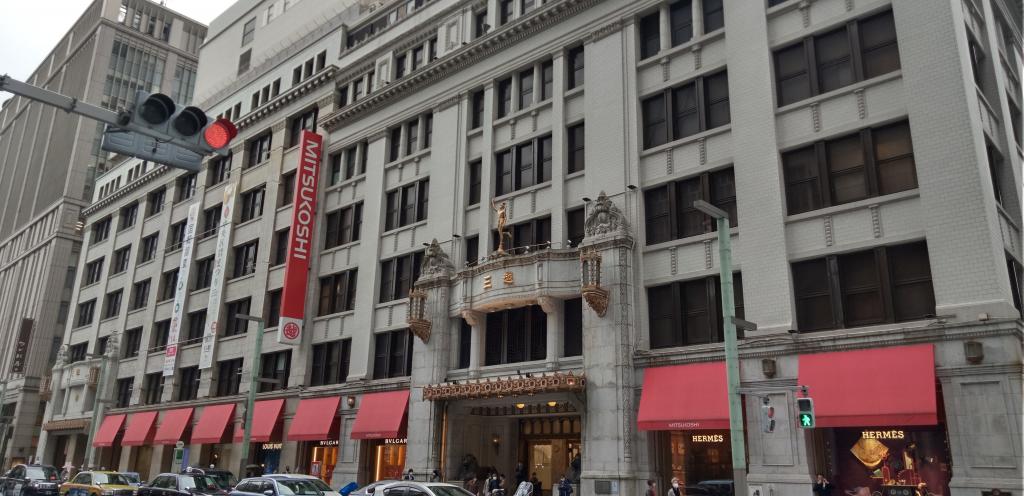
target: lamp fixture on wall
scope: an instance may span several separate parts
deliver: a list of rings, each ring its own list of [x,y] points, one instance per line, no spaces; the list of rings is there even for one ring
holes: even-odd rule
[[[492,434],[492,438],[491,440],[492,446],[493,446],[496,453],[500,452],[501,437],[497,434]]]
[[[356,400],[355,396],[348,396],[346,399],[346,404],[347,404],[349,408],[353,408],[356,404]]]

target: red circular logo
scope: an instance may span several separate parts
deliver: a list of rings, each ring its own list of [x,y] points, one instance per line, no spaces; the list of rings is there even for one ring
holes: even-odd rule
[[[290,322],[285,324],[283,330],[284,337],[290,340],[293,340],[298,338],[300,334],[300,329],[298,325],[294,322]]]

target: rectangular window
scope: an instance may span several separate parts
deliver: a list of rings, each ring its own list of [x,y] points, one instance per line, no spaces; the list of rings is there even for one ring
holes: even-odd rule
[[[383,303],[407,297],[412,285],[419,276],[422,260],[423,252],[419,251],[387,260],[381,261],[381,281],[379,302]]]
[[[357,241],[360,239],[360,235],[362,219],[362,202],[360,202],[326,214],[325,225],[325,244],[324,248],[328,249]]]
[[[348,378],[351,349],[351,338],[313,345],[311,386],[319,386],[344,383]]]
[[[250,315],[251,298],[244,298],[226,303],[226,323],[224,331],[224,336],[232,336],[246,333],[248,328],[248,320],[239,318],[239,315]]]
[[[1024,266],[1007,254],[1007,266],[1010,279],[1011,293],[1013,303],[1019,312],[1024,312]]]
[[[116,291],[109,293],[105,296],[104,302],[103,319],[113,318],[119,315],[121,306],[122,296],[122,290],[116,290]]]
[[[288,173],[282,174],[278,189],[278,208],[292,204],[294,200],[295,186],[296,171],[292,171]]]
[[[410,71],[414,71],[421,67],[424,63],[424,51],[422,46],[417,46],[411,50],[411,66]]]
[[[265,196],[265,185],[249,190],[241,194],[241,211],[240,222],[245,222],[253,219],[262,216]]]
[[[692,0],[678,0],[669,6],[671,38],[672,47],[683,44],[691,40],[693,36]],[[710,32],[706,28],[704,32]]]
[[[466,238],[465,261],[467,266],[475,265],[479,259],[479,236],[472,236],[467,238]]]
[[[87,352],[88,343],[83,342],[75,345],[70,346],[68,350],[68,359],[69,363],[75,363],[80,362],[85,360]]]
[[[170,324],[170,319],[166,320],[155,322],[152,329],[151,340],[151,351],[161,351],[165,349],[168,343]]]
[[[128,268],[130,259],[130,254],[131,246],[129,245],[115,251],[112,257],[111,274],[117,274],[125,272]]]
[[[248,153],[246,165],[247,168],[262,164],[270,158],[272,139],[272,133],[268,132],[249,141],[248,146]]]
[[[280,322],[280,313],[281,305],[282,289],[278,289],[267,292],[267,297],[265,301],[264,316],[266,328],[277,327]]]
[[[541,64],[541,76],[540,101],[545,101],[553,97],[553,83],[554,79],[553,68],[553,61],[547,60]]]
[[[216,235],[221,222],[222,204],[218,204],[203,211],[203,227],[201,232],[197,236],[198,238],[203,239]]]
[[[483,88],[472,93],[470,97],[470,129],[476,129],[481,127],[483,123],[484,109],[484,103],[485,93]]]
[[[233,277],[240,277],[254,273],[256,269],[256,260],[258,249],[258,239],[234,248],[234,254]]]
[[[580,45],[567,51],[567,83],[568,89],[572,89],[584,84],[584,46]]]
[[[119,231],[129,228],[135,225],[138,211],[138,202],[133,202],[131,204],[121,208],[119,212],[119,220],[118,227]]]
[[[786,187],[787,208],[790,215],[864,199],[917,188],[916,171],[908,122],[905,121],[876,128],[861,130],[854,134],[819,142],[781,154]]]
[[[88,325],[92,323],[94,315],[96,300],[94,299],[79,304],[77,314],[76,325],[80,327]]]
[[[501,26],[507,23],[512,20],[514,4],[513,0],[498,0],[498,6],[499,12],[498,21],[498,25]]]
[[[853,21],[835,30],[808,38],[774,52],[775,73],[778,105],[783,106],[900,69],[899,53],[892,12],[887,11],[864,19]]]
[[[419,124],[418,119],[410,121],[405,124],[406,130],[406,141],[405,156],[412,155],[412,154],[419,150],[418,146],[419,138]]]
[[[166,188],[162,187],[147,194],[146,204],[147,212],[146,211],[147,217],[157,214],[163,210],[165,200]]]
[[[730,227],[737,226],[735,187],[732,167],[665,184],[644,191],[646,241],[648,245],[689,237],[715,231],[717,224],[707,216],[694,208],[693,203],[697,200],[704,200],[730,213]]]
[[[388,192],[386,196],[386,210],[385,230],[396,229],[426,219],[429,194],[429,177]]]
[[[187,317],[188,323],[185,338],[185,342],[196,342],[201,340],[205,331],[207,313],[205,309],[198,311],[189,313]]]
[[[85,267],[84,284],[82,285],[89,285],[98,282],[102,276],[104,260],[102,257],[98,259],[87,263]]]
[[[179,177],[176,181],[176,202],[180,202],[192,198],[196,191],[198,175],[197,173],[192,173]]]
[[[639,24],[639,32],[640,58],[645,59],[656,55],[660,50],[660,15],[657,11],[641,18]]]
[[[165,301],[173,298],[176,290],[176,286],[179,269],[174,269],[170,271],[164,272],[161,277],[161,288],[159,301]]]
[[[651,349],[723,342],[724,338],[722,321],[721,296],[721,287],[719,277],[715,276],[697,280],[683,281],[648,288],[648,293],[650,345]],[[733,274],[733,289],[737,317],[743,318],[742,277],[737,273]]]
[[[411,372],[412,350],[413,346],[412,335],[408,329],[375,334],[373,378],[377,379],[409,376]]]
[[[252,50],[248,49],[239,56],[237,70],[237,75],[240,75],[248,71],[250,67]]]
[[[568,151],[567,169],[569,174],[581,171],[585,169],[585,133],[584,122],[571,126],[567,129]]]
[[[496,96],[497,100],[497,117],[500,118],[507,116],[512,110],[512,79],[508,78],[497,82],[497,92]]]
[[[470,365],[472,349],[472,326],[463,319],[460,319],[460,328],[458,346],[458,363],[457,368],[462,369],[467,369]]]
[[[704,27],[704,33],[710,33],[724,27],[724,19],[723,0],[702,0]]]
[[[987,159],[989,167],[990,176],[992,183],[994,196],[997,203],[1003,204],[1004,200],[1003,181],[1002,177],[1003,165],[1003,161],[1002,156],[994,145],[987,143],[986,146]]]
[[[109,216],[95,222],[92,226],[91,231],[91,243],[97,243],[105,240],[109,237],[111,224],[111,217]]]
[[[243,31],[242,35],[241,46],[245,47],[244,46],[253,41],[254,38],[256,19],[255,17],[246,22],[243,27]]]
[[[122,358],[130,358],[138,356],[141,347],[142,331],[142,327],[130,329],[125,331],[123,344],[121,349],[122,353]]]
[[[540,360],[546,359],[547,316],[538,305],[524,307],[488,313],[486,317],[485,366]]]
[[[474,39],[483,36],[488,31],[489,27],[487,23],[487,10],[481,10],[483,11],[474,12],[473,16],[474,24],[473,23],[474,30],[473,35]]]
[[[274,234],[273,245],[273,253],[271,261],[271,266],[279,266],[285,264],[287,260],[288,251],[289,247],[288,243],[290,232],[290,228],[286,228],[278,231]]]
[[[354,310],[355,299],[357,287],[357,269],[353,269],[320,278],[320,293],[318,316],[322,316],[337,313]]]
[[[189,401],[197,399],[201,376],[198,366],[184,367],[178,369],[178,388],[177,401]]]
[[[712,75],[703,76],[684,84],[646,98],[641,102],[644,137],[644,147],[649,148],[666,143],[669,139],[676,140],[725,125],[730,122],[730,116],[727,71],[723,71]]]
[[[549,181],[551,172],[551,136],[548,135],[531,140],[504,151],[498,152],[495,157],[496,171],[496,195],[500,196],[521,189]]]
[[[265,379],[259,383],[259,392],[270,392],[287,388],[290,374],[291,358],[291,351],[288,350],[271,353],[262,354],[260,379]]]
[[[505,241],[505,249],[510,250],[518,248],[531,247],[547,247],[551,238],[551,224],[550,217],[542,217],[515,224],[509,227]],[[492,237],[495,248],[499,245],[498,234],[497,230],[492,230]]]
[[[239,394],[243,363],[242,358],[220,361],[217,364],[216,389],[215,396],[219,397],[235,395]]]
[[[401,156],[401,141],[402,129],[400,126],[392,129],[389,133],[389,139],[388,143],[389,147],[388,161],[391,162],[398,160]]]
[[[530,107],[533,103],[534,95],[533,81],[534,77],[534,72],[532,68],[519,73],[519,89],[518,108],[522,109]]]
[[[174,251],[180,249],[185,238],[186,228],[186,221],[182,219],[182,221],[175,223],[170,226],[170,231],[168,241],[167,251]]]
[[[563,332],[564,330],[562,356],[566,357],[581,356],[583,348],[583,324],[582,313],[583,311],[581,298],[575,298],[564,301],[563,322]]]
[[[134,377],[128,377],[128,378],[117,379],[116,386],[117,390],[115,404],[117,408],[124,408],[129,406],[132,394],[134,383]]]
[[[193,290],[200,290],[209,288],[212,282],[212,278],[215,261],[214,255],[196,261],[196,277]]]
[[[143,399],[143,404],[148,405],[154,405],[159,403],[162,401],[163,389],[163,377],[162,372],[157,372],[153,373],[145,374],[144,380]]]
[[[933,317],[935,313],[935,303],[926,242],[887,246],[793,263],[792,269],[798,328],[801,332],[917,320]]]
[[[303,130],[315,133],[317,129],[316,125],[317,123],[318,111],[318,107],[314,107],[289,120],[289,131],[288,146],[293,147],[299,145],[301,136]]]
[[[584,229],[585,217],[585,208],[578,208],[573,210],[568,211],[566,215],[567,221],[567,226],[568,242],[571,247],[578,247],[582,241],[585,235]]]
[[[468,180],[468,206],[476,205],[480,203],[482,174],[482,161],[478,159],[470,162],[468,168],[469,177]]]

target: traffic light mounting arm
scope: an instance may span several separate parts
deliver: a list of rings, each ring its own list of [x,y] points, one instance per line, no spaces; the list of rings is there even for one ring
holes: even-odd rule
[[[133,132],[152,138],[163,143],[171,143],[201,155],[206,155],[209,151],[197,143],[181,140],[169,135],[131,122],[130,115],[127,111],[119,113],[81,101],[76,98],[67,96],[16,80],[7,75],[0,75],[0,91],[5,91],[48,105],[56,107],[66,112],[75,114],[104,123],[111,127]],[[217,154],[224,154],[220,150]]]

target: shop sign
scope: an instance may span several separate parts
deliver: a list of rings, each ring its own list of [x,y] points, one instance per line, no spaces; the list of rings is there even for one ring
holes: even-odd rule
[[[318,442],[318,446],[339,446],[340,444],[339,440],[321,440]]]
[[[293,203],[293,215],[288,242],[288,250],[284,274],[278,335],[278,343],[296,345],[301,343],[307,282],[313,235],[318,182],[322,152],[322,137],[315,133],[303,130],[300,142],[300,161],[296,175],[296,185]]]
[[[903,430],[887,430],[885,431],[862,431],[862,438],[867,439],[905,439],[905,434]]]
[[[407,438],[387,438],[385,439],[384,440],[384,444],[387,445],[402,445],[407,444]]]
[[[176,368],[176,359],[182,318],[188,292],[189,273],[193,251],[197,222],[200,206],[199,202],[195,202],[189,207],[183,240],[181,247],[181,257],[172,307],[171,320],[168,335],[162,374],[164,377],[173,376]]]
[[[15,345],[14,355],[11,364],[9,374],[24,374],[25,368],[25,362],[31,339],[34,322],[32,318],[23,318],[21,324],[17,341]]]
[[[724,435],[720,434],[716,434],[712,435],[692,435],[692,441],[696,443],[720,443],[724,442]]]
[[[281,450],[282,448],[282,443],[263,443],[261,449],[263,451],[268,451]]]
[[[200,369],[207,369],[212,368],[219,321],[219,317],[226,262],[231,241],[232,225],[235,197],[235,184],[230,183],[224,187],[220,225],[217,229],[217,241],[209,290],[209,297],[207,309],[207,314],[199,364]]]

